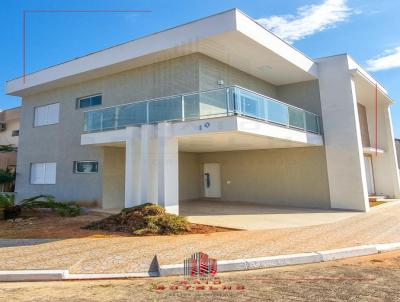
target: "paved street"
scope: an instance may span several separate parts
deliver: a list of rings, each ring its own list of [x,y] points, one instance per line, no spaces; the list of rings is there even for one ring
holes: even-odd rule
[[[0,257],[1,269],[69,269],[71,273],[96,273],[147,272],[156,254],[160,264],[167,264],[180,263],[195,252],[202,251],[217,259],[222,260],[268,256],[317,251],[368,244],[400,242],[400,204],[380,208],[336,222],[322,225],[292,228],[257,231],[234,231],[205,234],[169,236],[74,238],[27,246],[11,247],[0,248]]]
[[[232,301],[394,301],[399,300],[400,280],[400,251],[381,254],[332,262],[244,272],[219,274],[217,281],[198,288],[193,286],[186,290],[182,285],[184,277],[176,277],[145,279],[86,281],[20,283],[0,283],[0,302],[19,301],[67,301],[71,302],[98,301]]]

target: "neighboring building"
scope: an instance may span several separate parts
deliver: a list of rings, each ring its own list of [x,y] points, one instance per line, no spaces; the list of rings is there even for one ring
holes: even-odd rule
[[[19,132],[20,124],[20,107],[0,111],[0,145],[10,145],[18,147]],[[17,156],[17,151],[12,151],[10,152],[0,152],[0,169],[15,172],[16,168]],[[12,191],[14,184],[10,183],[5,185],[3,183],[0,187],[0,191]]]
[[[174,214],[179,212],[179,200],[205,198],[305,207],[347,209],[365,211],[369,210],[368,193],[400,198],[398,169],[389,107],[393,103],[385,89],[347,54],[317,59],[311,59],[280,39],[238,10],[234,9],[68,61],[8,82],[6,93],[23,97],[22,118],[16,188],[18,198],[43,193],[55,195],[59,200],[96,201],[104,208],[120,208],[148,202],[158,203]],[[378,142],[375,142],[375,88],[378,93]]]
[[[395,141],[395,146],[397,157],[398,165],[399,170],[400,168],[400,139],[396,138]]]

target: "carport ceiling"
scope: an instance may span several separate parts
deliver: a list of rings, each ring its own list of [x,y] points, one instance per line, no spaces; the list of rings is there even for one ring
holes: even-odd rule
[[[309,147],[310,145],[282,140],[279,140],[274,138],[264,137],[253,135],[245,134],[238,132],[234,132],[230,133],[218,133],[190,136],[178,137],[179,147],[179,151],[188,152],[210,152],[229,151],[248,150],[265,149],[284,148],[305,147]]]

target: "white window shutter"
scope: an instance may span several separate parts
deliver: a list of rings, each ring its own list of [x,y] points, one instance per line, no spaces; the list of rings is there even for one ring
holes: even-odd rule
[[[47,184],[56,184],[56,163],[46,163],[45,166],[45,174],[44,183]]]
[[[36,126],[41,126],[46,124],[47,120],[47,108],[45,107],[37,107],[36,109],[35,107],[34,124]]]
[[[45,164],[43,163],[36,163],[31,165],[31,184],[42,184],[44,183],[45,173]]]
[[[47,120],[47,124],[55,124],[59,122],[59,110],[60,104],[58,103],[54,104],[53,104],[46,106],[48,107]]]
[[[60,105],[61,104],[58,103],[54,104],[38,107],[35,108],[34,117],[34,126],[41,126],[46,125],[55,124],[59,122],[59,111]]]
[[[31,164],[31,184],[55,184],[56,182],[56,163],[33,163],[35,164]]]

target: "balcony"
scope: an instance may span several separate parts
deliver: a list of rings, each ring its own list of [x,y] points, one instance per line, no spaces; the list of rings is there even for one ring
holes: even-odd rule
[[[162,122],[170,122],[187,121],[228,116],[242,116],[285,127],[299,130],[316,134],[321,134],[320,119],[318,115],[238,86],[233,86],[201,92],[196,92],[141,101],[84,112],[84,132],[88,133],[120,129],[129,126],[137,126]]]

